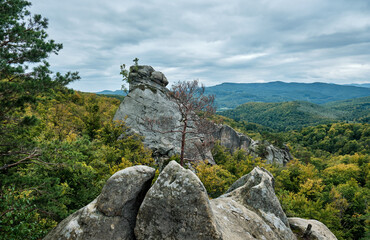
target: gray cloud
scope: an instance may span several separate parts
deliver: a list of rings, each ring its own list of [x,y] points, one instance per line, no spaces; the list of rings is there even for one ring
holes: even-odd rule
[[[199,79],[208,86],[226,82],[254,82],[283,81],[312,82],[317,81],[341,83],[369,82],[370,70],[370,6],[369,0],[346,1],[314,0],[310,1],[296,0],[263,0],[259,1],[245,0],[222,1],[218,0],[190,0],[184,1],[144,0],[140,1],[126,0],[81,0],[77,1],[69,0],[33,0],[32,12],[41,14],[49,19],[49,36],[65,46],[59,55],[50,57],[53,70],[63,72],[71,70],[80,72],[82,80],[71,85],[73,88],[85,91],[114,90],[120,88],[119,66],[123,63],[130,65],[135,57],[140,58],[140,64],[148,64],[163,72],[172,83],[179,80]]]

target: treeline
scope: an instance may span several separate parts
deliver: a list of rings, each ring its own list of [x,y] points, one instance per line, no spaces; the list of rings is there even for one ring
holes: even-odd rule
[[[126,167],[138,164],[152,165],[153,161],[150,151],[144,148],[141,137],[131,134],[123,122],[113,122],[112,118],[120,102],[119,100],[93,94],[82,93],[63,88],[46,95],[38,96],[36,103],[27,105],[24,112],[16,111],[10,117],[15,121],[2,124],[2,131],[7,133],[1,136],[0,151],[1,155],[0,164],[1,169],[0,188],[0,239],[40,239],[59,222],[70,214],[92,201],[100,192],[107,179],[115,172]]]

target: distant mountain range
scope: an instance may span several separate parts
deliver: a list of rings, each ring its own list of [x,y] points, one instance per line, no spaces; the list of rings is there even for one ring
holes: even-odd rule
[[[364,84],[346,84],[344,85],[354,86],[361,87],[370,88],[370,83],[366,83]]]
[[[226,83],[206,88],[206,94],[215,94],[215,102],[218,110],[232,109],[244,103],[251,102],[275,102],[298,101],[304,101],[318,104],[322,104],[330,102],[355,98],[370,96],[370,88],[354,86],[323,83],[288,83],[276,81],[278,82],[260,83]]]
[[[332,102],[320,105],[307,102],[297,101],[273,103],[251,102],[243,104],[234,109],[220,112],[218,114],[228,117],[237,121],[244,121],[252,123],[256,123],[280,131],[296,129],[303,127],[342,121],[370,123],[370,96],[367,97],[365,97],[348,100]]]
[[[362,97],[370,96],[370,83],[362,84],[343,85],[323,83],[289,83],[277,81],[278,82],[260,83],[222,83],[222,84],[206,88],[206,94],[215,94],[215,103],[218,111],[226,110],[235,108],[240,105],[249,102],[275,102],[302,101],[318,104],[323,104],[338,101]],[[108,90],[103,90],[105,91],[95,92],[98,94],[108,95],[125,96],[125,92],[121,90],[112,91]]]
[[[122,90],[117,90],[113,91],[109,90],[104,90],[99,92],[95,92],[96,94],[111,95],[119,95],[124,96],[127,94]]]

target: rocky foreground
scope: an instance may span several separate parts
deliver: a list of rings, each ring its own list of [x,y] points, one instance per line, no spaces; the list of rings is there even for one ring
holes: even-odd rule
[[[235,182],[225,194],[216,199],[209,200],[207,193],[202,183],[192,171],[185,169],[172,160],[163,170],[153,185],[150,186],[155,175],[155,169],[145,166],[136,166],[124,169],[116,173],[108,180],[101,193],[93,202],[66,218],[43,239],[48,240],[68,240],[72,239],[95,240],[134,240],[178,240],[208,240],[267,239],[301,239],[304,234],[306,239],[337,239],[325,225],[317,221],[298,218],[288,218],[283,211],[274,191],[274,178],[267,170],[257,167],[252,171]],[[309,231],[305,231],[309,225]]]

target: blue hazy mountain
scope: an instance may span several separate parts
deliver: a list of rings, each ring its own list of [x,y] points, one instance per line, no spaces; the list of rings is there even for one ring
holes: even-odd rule
[[[117,90],[113,91],[109,90],[102,90],[104,91],[96,92],[96,94],[111,95],[120,95],[124,96],[126,95],[124,91],[122,90]]]
[[[347,85],[343,85],[324,83],[289,83],[277,81],[278,82],[260,83],[222,83],[222,84],[206,88],[206,94],[215,94],[215,102],[218,110],[231,109],[248,102],[276,102],[299,101],[304,101],[319,104],[324,104],[330,102],[362,97],[370,96],[370,88],[360,87]]]

